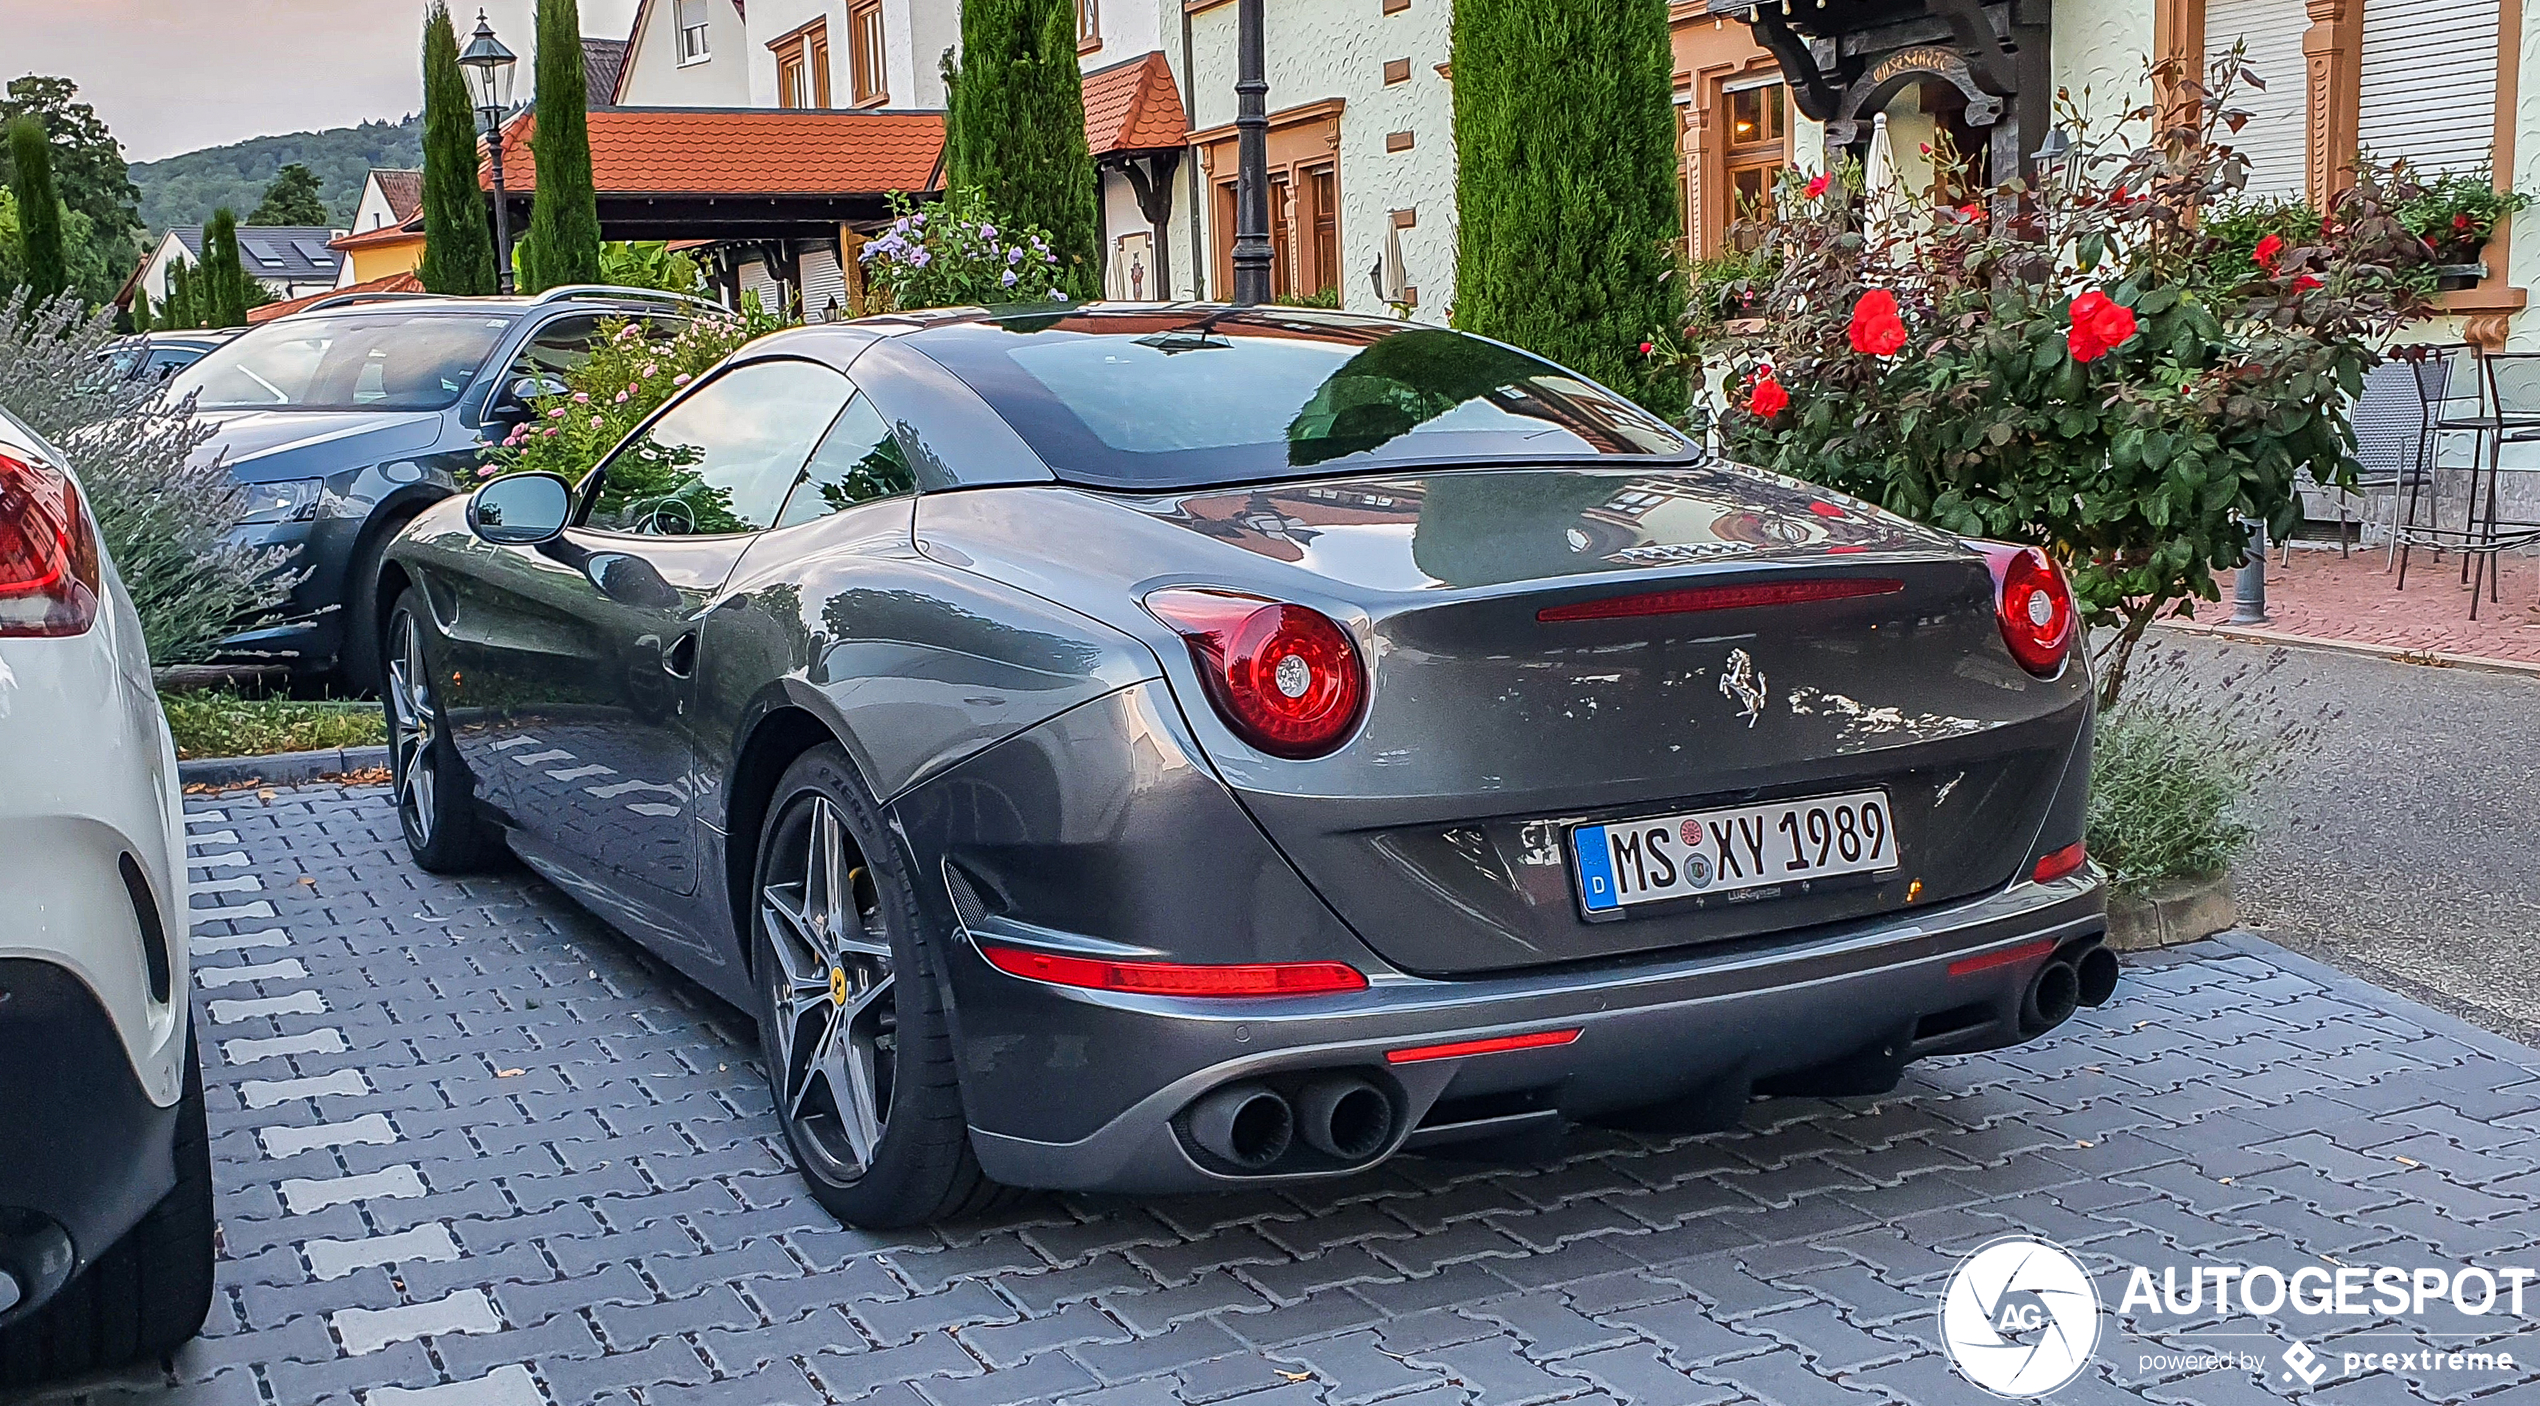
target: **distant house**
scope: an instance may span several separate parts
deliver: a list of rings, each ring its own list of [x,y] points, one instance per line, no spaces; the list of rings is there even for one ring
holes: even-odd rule
[[[612,104],[630,41],[587,36],[581,39],[584,58],[587,105],[599,106]]]
[[[247,324],[251,326],[300,312],[328,298],[344,298],[362,294],[386,294],[419,293],[424,291],[421,281],[413,272],[402,271],[358,283],[252,308],[247,311]]]
[[[346,259],[330,244],[345,231],[321,227],[241,226],[237,230],[241,269],[281,300],[336,288]],[[203,227],[189,226],[169,229],[117,296],[118,305],[129,306],[135,288],[147,290],[154,308],[166,302],[170,269],[178,258],[198,267],[202,257]]]
[[[420,265],[424,248],[421,201],[422,174],[419,170],[373,169],[369,174],[353,220],[353,229],[331,241],[331,247],[344,256],[336,285],[346,287],[411,271]]]

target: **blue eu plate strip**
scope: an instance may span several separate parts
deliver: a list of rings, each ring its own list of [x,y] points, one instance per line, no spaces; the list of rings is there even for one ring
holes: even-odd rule
[[[1613,910],[1621,906],[1611,866],[1611,855],[1605,825],[1582,827],[1573,831],[1572,840],[1580,875],[1583,906],[1590,912]]]

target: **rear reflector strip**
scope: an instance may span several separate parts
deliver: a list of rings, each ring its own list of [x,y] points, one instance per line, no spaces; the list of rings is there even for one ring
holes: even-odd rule
[[[2021,963],[2051,954],[2055,950],[2056,942],[2052,939],[2041,939],[2010,948],[1960,960],[1949,965],[1947,972],[1950,977],[1965,976],[1999,967]]]
[[[1902,581],[1882,578],[1843,578],[1727,585],[1663,591],[1548,607],[1537,612],[1539,623],[1642,617],[1824,601],[1893,594],[1904,590]]]
[[[1401,1064],[1462,1057],[1517,1050],[1566,1045],[1578,1039],[1582,1032],[1579,1028],[1414,1047],[1388,1051],[1385,1057],[1388,1063]]]
[[[2087,860],[2085,843],[2077,842],[2040,857],[2033,870],[2033,882],[2046,883],[2061,878],[2080,869]]]
[[[1011,975],[1058,985],[1141,994],[1204,997],[1271,997],[1366,990],[1368,980],[1356,969],[1340,963],[1209,965],[1111,961],[982,944],[979,950],[992,966]]]

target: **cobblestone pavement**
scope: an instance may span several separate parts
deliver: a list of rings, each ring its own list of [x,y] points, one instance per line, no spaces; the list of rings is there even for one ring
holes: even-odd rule
[[[2529,1051],[2249,938],[2225,939],[2134,965],[2115,1003],[2022,1050],[1931,1063],[1884,1099],[1759,1103],[1739,1131],[1664,1143],[1586,1134],[1563,1161],[1511,1167],[1409,1158],[1329,1190],[1140,1202],[1043,1197],[990,1222],[891,1236],[844,1231],[803,1194],[785,1162],[742,1021],[526,876],[436,881],[404,862],[384,789],[310,788],[191,801],[201,1011],[223,1236],[219,1295],[205,1337],[158,1369],[67,1385],[45,1401],[491,1406],[872,1401],[880,1406],[1399,1403],[1981,1402],[1938,1353],[1935,1303],[1957,1256],[2012,1231],[2052,1237],[2081,1256],[2113,1309],[2129,1265],[2450,1263],[2540,1258],[2540,1087]],[[2324,1354],[2418,1348],[2423,1319],[2238,1319],[2150,1317],[2110,1314],[2094,1365],[2055,1399],[2230,1404],[2301,1389],[2274,1357],[2295,1334]],[[2540,1400],[2540,1351],[2509,1371],[2320,1376],[2318,1401]],[[2246,1350],[2252,1367],[2200,1372],[2145,1362],[2151,1350]],[[2502,1314],[2470,1322],[2485,1351],[2516,1347]]]
[[[2444,653],[2540,665],[2540,561],[2521,554],[2504,554],[2495,601],[2481,601],[2478,620],[2469,620],[2469,589],[2461,577],[2459,556],[2412,552],[2404,590],[2399,590],[2384,547],[2359,548],[2344,558],[2332,546],[2297,546],[2288,566],[2280,551],[2271,555],[2267,573],[2268,633],[2275,636],[2357,642],[2421,653]],[[2221,577],[2222,603],[2198,606],[2197,619],[2208,624],[2230,619],[2233,579]]]

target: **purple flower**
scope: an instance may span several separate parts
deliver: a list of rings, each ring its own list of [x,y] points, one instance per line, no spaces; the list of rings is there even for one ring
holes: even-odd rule
[[[1011,289],[1018,281],[1018,276],[1011,269],[1001,274],[1001,285]]]
[[[913,267],[924,268],[931,263],[931,253],[927,250],[921,248],[913,252],[908,261]]]
[[[924,211],[913,213],[909,218],[912,225],[922,228],[926,222],[927,217]]]
[[[1010,267],[1021,262],[1025,252],[1019,247],[1011,247],[1006,252],[1006,262]]]
[[[992,225],[982,223],[978,228],[980,235],[986,239],[993,240],[997,238],[997,232]]]
[[[1048,295],[1049,300],[1062,302],[1066,301],[1066,295],[1062,290],[1056,289],[1051,289]]]

